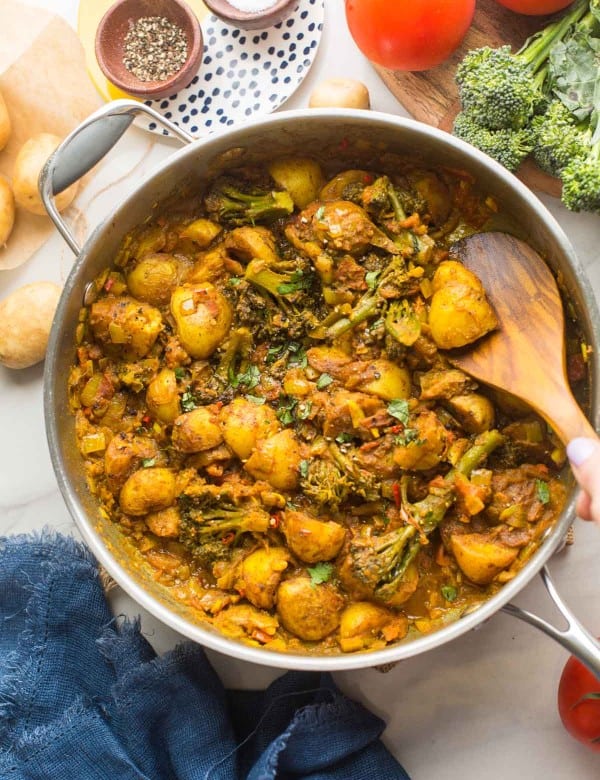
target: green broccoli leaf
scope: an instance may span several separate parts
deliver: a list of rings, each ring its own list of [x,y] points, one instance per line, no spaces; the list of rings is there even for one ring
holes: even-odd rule
[[[446,585],[441,587],[441,593],[445,600],[449,602],[455,601],[457,597],[457,591],[455,587],[450,585]]]
[[[565,42],[558,43],[552,49],[550,55],[550,65],[555,94],[580,122],[600,113],[600,39],[578,32]]]

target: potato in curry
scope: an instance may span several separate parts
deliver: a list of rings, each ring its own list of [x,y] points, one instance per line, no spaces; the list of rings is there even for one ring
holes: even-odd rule
[[[478,193],[470,176],[458,170],[429,170],[412,161],[390,156],[385,164],[326,172],[310,158],[284,158],[269,167],[237,168],[215,180],[184,209],[159,217],[127,236],[113,264],[91,285],[77,332],[77,359],[69,377],[70,397],[88,482],[105,516],[119,525],[169,594],[228,637],[282,652],[336,653],[378,649],[411,635],[433,631],[489,598],[524,565],[562,509],[566,492],[558,476],[565,454],[549,428],[524,405],[479,385],[449,363],[446,351],[472,343],[496,327],[495,316],[479,280],[452,255],[455,239],[487,228],[495,218],[496,203]]]

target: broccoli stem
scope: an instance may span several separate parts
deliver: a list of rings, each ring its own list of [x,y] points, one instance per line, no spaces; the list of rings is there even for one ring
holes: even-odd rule
[[[423,532],[428,535],[437,527],[455,500],[454,482],[457,472],[469,478],[473,470],[479,467],[491,453],[504,442],[504,437],[497,429],[485,432],[478,437],[475,442],[461,457],[455,467],[448,472],[444,478],[444,487],[437,493],[431,493],[420,501],[410,506],[410,513],[419,523]]]
[[[342,318],[327,328],[326,338],[333,339],[342,335],[364,321],[377,314],[381,301],[378,295],[370,293],[361,298],[358,304],[349,316]]]
[[[275,296],[279,295],[279,288],[283,285],[289,282],[289,278],[283,275],[277,273],[264,265],[263,261],[251,261],[247,267],[244,276],[248,281]],[[253,265],[255,263],[261,265]]]
[[[392,205],[395,217],[399,221],[404,221],[407,216],[404,210],[396,192],[393,186],[390,183],[389,190],[389,195],[390,201]]]
[[[594,18],[589,9],[589,0],[578,0],[573,5],[568,13],[546,27],[540,32],[530,37],[516,54],[529,68],[534,75],[540,67],[546,63],[549,52],[555,42],[562,40],[571,27],[587,16]]]
[[[220,380],[227,384],[231,381],[232,377],[244,372],[248,368],[249,358],[252,347],[252,336],[248,328],[242,327],[233,331],[223,354],[215,371]]]

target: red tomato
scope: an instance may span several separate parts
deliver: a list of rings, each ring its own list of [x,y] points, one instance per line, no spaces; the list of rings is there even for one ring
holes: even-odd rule
[[[554,13],[565,8],[573,3],[573,0],[495,0],[501,5],[515,12],[527,15],[544,15]]]
[[[441,64],[457,48],[470,26],[475,8],[475,0],[410,0],[406,3],[395,0],[345,0],[346,17],[350,31],[358,47],[368,59],[388,69],[410,71],[426,70]]]
[[[600,681],[576,658],[570,657],[563,670],[558,688],[558,706],[561,719],[566,729],[573,737],[586,745],[593,750],[600,752]]]

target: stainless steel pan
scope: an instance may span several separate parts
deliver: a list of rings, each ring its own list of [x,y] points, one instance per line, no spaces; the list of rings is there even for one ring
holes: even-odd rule
[[[51,333],[46,360],[44,398],[46,429],[52,461],[62,495],[81,533],[98,560],[132,598],[167,625],[191,639],[220,652],[247,661],[274,667],[315,670],[347,670],[389,664],[437,647],[480,625],[501,609],[536,626],[577,656],[600,678],[600,645],[578,622],[563,603],[551,581],[546,564],[561,543],[574,518],[575,488],[572,482],[567,507],[539,549],[514,579],[482,606],[435,633],[374,652],[323,657],[273,652],[231,641],[203,624],[133,563],[136,553],[128,549],[115,526],[101,517],[96,501],[87,490],[81,459],[75,445],[74,420],[68,409],[66,378],[74,357],[74,335],[87,284],[111,262],[123,237],[174,197],[201,188],[204,181],[226,168],[248,162],[264,161],[285,153],[318,153],[358,139],[381,149],[422,157],[429,162],[468,170],[501,205],[532,244],[560,274],[577,311],[593,356],[600,354],[600,321],[598,309],[581,265],[563,231],[541,202],[516,178],[486,156],[448,134],[410,120],[372,112],[348,110],[307,110],[275,114],[197,141],[148,107],[126,99],[107,104],[76,129],[51,156],[40,178],[40,190],[49,215],[77,257],[62,294]],[[112,148],[140,112],[145,114],[185,144],[131,193],[80,247],[53,204],[53,197],[87,172]],[[539,573],[549,594],[568,624],[564,631],[509,602]],[[592,370],[592,423],[598,428],[599,366],[594,356]]]

